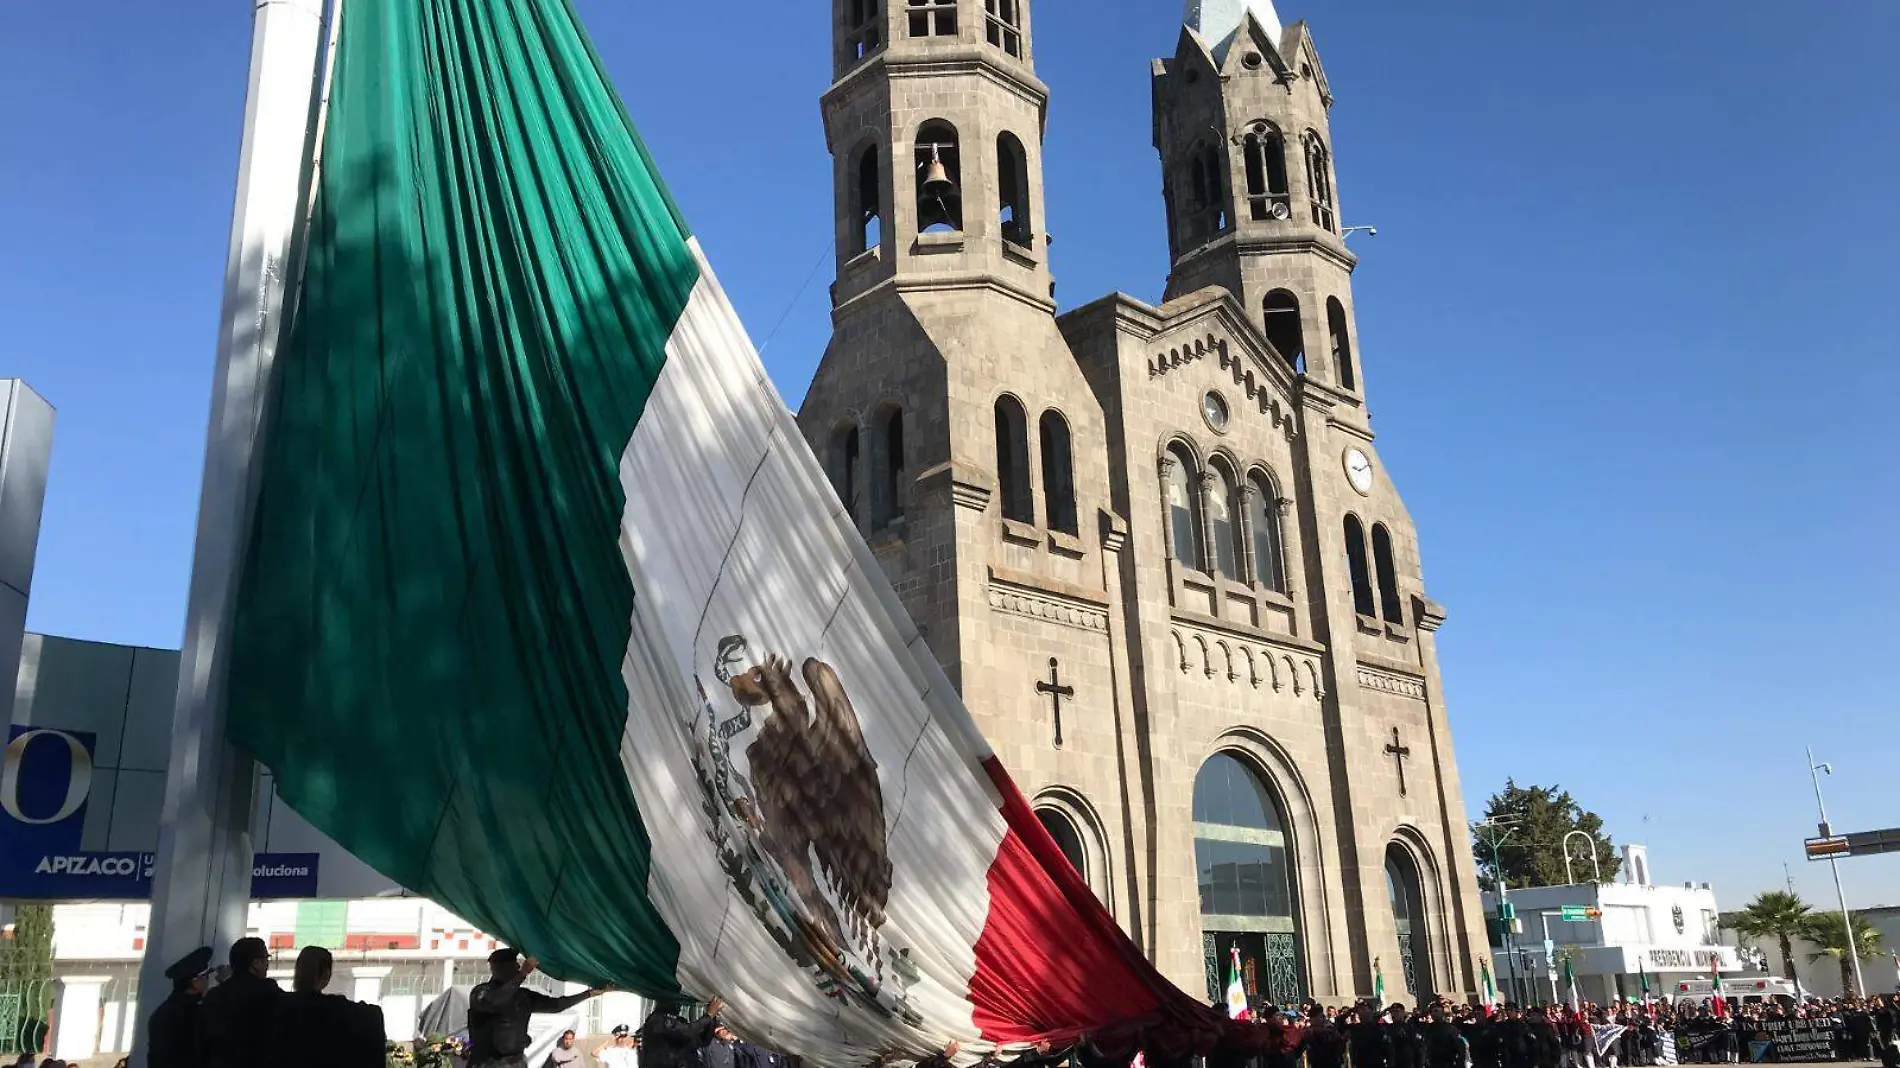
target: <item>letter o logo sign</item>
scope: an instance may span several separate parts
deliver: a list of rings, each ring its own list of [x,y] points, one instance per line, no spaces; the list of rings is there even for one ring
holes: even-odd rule
[[[80,739],[65,732],[48,729],[34,729],[23,732],[8,743],[0,760],[0,809],[14,820],[30,825],[46,825],[58,823],[74,815],[89,796],[93,767],[91,759]],[[24,812],[20,803],[20,775],[28,745],[41,736],[63,740],[69,752],[70,773],[65,796],[57,810],[49,816],[33,817]]]

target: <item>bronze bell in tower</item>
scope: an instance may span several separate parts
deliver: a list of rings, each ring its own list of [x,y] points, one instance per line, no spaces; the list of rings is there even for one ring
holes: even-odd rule
[[[943,201],[953,197],[957,194],[955,184],[949,177],[947,171],[939,156],[937,148],[932,146],[930,159],[924,171],[919,191],[923,197]]]

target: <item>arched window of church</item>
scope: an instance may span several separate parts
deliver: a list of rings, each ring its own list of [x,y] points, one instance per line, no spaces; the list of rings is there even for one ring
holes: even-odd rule
[[[1003,518],[1033,524],[1034,515],[1027,444],[1026,415],[1022,404],[1010,395],[1002,395],[995,403],[996,457],[998,481],[998,493]]]
[[[1327,302],[1327,320],[1331,351],[1336,377],[1341,387],[1350,390],[1356,389],[1356,375],[1345,312],[1343,306],[1337,297],[1328,297]]]
[[[898,517],[902,510],[902,478],[905,466],[904,420],[902,409],[892,405],[883,415],[875,474],[876,480],[872,503],[872,523],[874,529],[882,528]]]
[[[1367,550],[1363,526],[1357,517],[1349,514],[1344,519],[1344,535],[1346,542],[1346,552],[1355,610],[1361,616],[1376,618],[1377,611],[1367,557]]]
[[[1388,885],[1389,900],[1397,931],[1401,970],[1414,1003],[1424,1003],[1433,992],[1421,879],[1416,861],[1403,846],[1393,843],[1388,845],[1384,867]]]
[[[847,7],[846,45],[850,62],[860,61],[876,50],[881,43],[882,15],[882,0],[849,0]]]
[[[1300,304],[1296,295],[1286,289],[1276,289],[1267,294],[1263,302],[1263,315],[1264,331],[1269,342],[1297,373],[1304,373],[1304,343]]]
[[[1220,997],[1227,963],[1237,948],[1244,971],[1253,971],[1258,988],[1249,994],[1282,1006],[1304,997],[1291,842],[1282,804],[1255,768],[1234,754],[1222,752],[1209,757],[1197,773],[1193,786],[1192,815],[1204,953],[1208,960],[1209,996]]]
[[[1372,543],[1375,575],[1377,579],[1381,616],[1387,622],[1403,624],[1402,604],[1396,578],[1392,540],[1388,530],[1383,524],[1375,524],[1372,529]]]
[[[832,431],[830,451],[830,465],[834,489],[848,514],[855,520],[857,516],[857,503],[856,499],[860,448],[858,427],[853,423],[846,422]]]
[[[1202,141],[1191,149],[1188,158],[1185,188],[1188,199],[1183,219],[1186,232],[1184,245],[1192,245],[1206,241],[1227,229],[1225,187],[1222,158],[1215,146]]]
[[[1276,592],[1285,593],[1285,565],[1281,542],[1277,496],[1270,482],[1259,474],[1252,476],[1253,492],[1250,496],[1249,524],[1252,542],[1255,581]]]
[[[878,246],[882,239],[881,188],[880,164],[878,146],[874,143],[864,146],[856,158],[853,187],[853,216],[857,221],[855,252],[862,252]]]
[[[1216,460],[1209,464],[1216,481],[1209,492],[1208,509],[1208,529],[1213,548],[1214,563],[1220,575],[1234,582],[1241,581],[1239,528],[1240,510],[1236,482],[1224,463]]]
[[[1065,419],[1053,408],[1042,413],[1039,423],[1043,490],[1049,529],[1077,536],[1079,529],[1073,471],[1073,460],[1070,431]]]
[[[910,37],[948,36],[953,37],[957,35],[957,0],[907,0],[908,32]]]
[[[957,130],[944,120],[931,120],[920,127],[915,145],[915,159],[918,224],[920,231],[959,231],[963,228],[960,163]]]
[[[1036,816],[1062,853],[1086,883],[1090,877],[1086,852],[1081,831],[1067,814],[1052,808],[1037,808]]]
[[[1202,541],[1198,485],[1199,471],[1192,458],[1179,444],[1169,447],[1168,456],[1171,461],[1167,466],[1167,508],[1174,559],[1187,568],[1198,571],[1206,571],[1205,553]]]
[[[1019,59],[1022,55],[1021,28],[1022,0],[986,0],[986,28],[988,43]]]
[[[1312,220],[1314,224],[1330,231],[1337,232],[1330,163],[1328,151],[1317,133],[1309,131],[1305,137],[1305,149]]]
[[[1028,169],[1025,150],[1019,139],[1012,133],[1003,132],[997,138],[997,168],[999,187],[999,219],[1003,239],[1028,248],[1032,242]]]
[[[1283,139],[1278,131],[1265,122],[1256,122],[1250,129],[1243,142],[1244,157],[1250,215],[1254,220],[1287,219],[1291,213]]]

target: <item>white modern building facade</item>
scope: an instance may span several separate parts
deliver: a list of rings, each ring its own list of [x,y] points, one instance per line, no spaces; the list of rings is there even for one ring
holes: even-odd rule
[[[1552,974],[1560,977],[1564,958],[1571,962],[1581,999],[1600,1003],[1642,996],[1641,981],[1647,975],[1651,997],[1668,998],[1678,982],[1709,978],[1715,970],[1738,978],[1745,970],[1744,958],[1736,946],[1722,944],[1716,895],[1708,883],[1654,884],[1649,881],[1647,855],[1640,845],[1625,849],[1625,882],[1562,885],[1506,890],[1518,921],[1509,946],[1492,945],[1493,969],[1504,996],[1531,1003],[1557,1000]],[[1565,909],[1596,913],[1585,920],[1564,920]],[[1484,894],[1486,913],[1496,915],[1498,906],[1495,893]]]

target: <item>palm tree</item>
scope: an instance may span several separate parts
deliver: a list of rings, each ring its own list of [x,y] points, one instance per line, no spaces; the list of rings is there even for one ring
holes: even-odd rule
[[[1733,918],[1728,925],[1742,935],[1757,939],[1773,939],[1777,940],[1786,979],[1798,983],[1792,945],[1794,939],[1804,937],[1806,925],[1812,917],[1812,909],[1799,895],[1789,891],[1767,891],[1760,894]]]
[[[1814,962],[1828,956],[1835,958],[1840,966],[1842,990],[1848,997],[1862,996],[1853,982],[1853,958],[1870,959],[1884,953],[1880,932],[1858,914],[1852,914],[1853,938],[1852,957],[1848,946],[1847,929],[1839,911],[1811,913],[1801,931],[1801,937],[1816,947],[1809,959]]]

